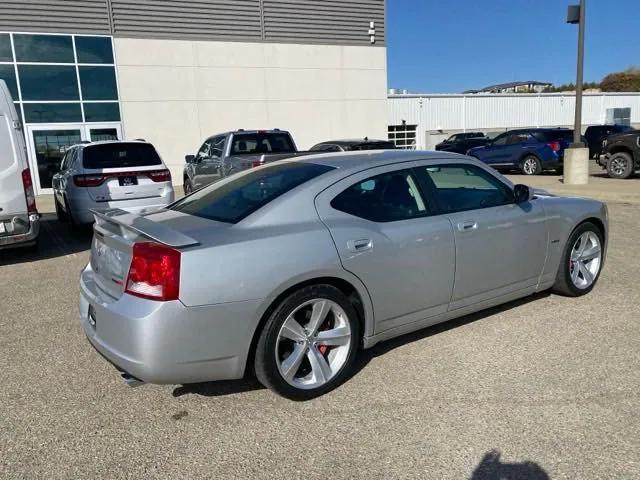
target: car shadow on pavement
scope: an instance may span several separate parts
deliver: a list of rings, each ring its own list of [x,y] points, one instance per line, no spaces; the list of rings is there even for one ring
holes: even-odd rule
[[[528,461],[517,463],[505,463],[500,460],[501,453],[497,450],[491,450],[485,454],[481,461],[472,473],[470,480],[550,480],[550,477],[544,469],[534,462]]]
[[[550,291],[544,291],[500,305],[425,328],[388,340],[378,343],[371,348],[360,352],[351,376],[352,377],[356,375],[374,358],[384,354],[398,347],[462,326],[511,309],[549,296]]]
[[[398,347],[487,317],[494,314],[549,296],[550,292],[541,292],[536,294],[495,307],[429,327],[382,342],[369,349],[360,352],[350,378],[358,374],[373,358],[386,353]],[[264,388],[251,373],[247,373],[246,378],[239,380],[218,381],[179,385],[171,392],[175,398],[188,394],[193,394],[211,397],[222,396],[264,389]]]
[[[90,247],[93,233],[91,226],[73,226],[59,221],[54,213],[46,213],[41,216],[39,238],[37,247],[15,248],[0,250],[0,266],[13,264],[34,262],[40,260],[61,257],[87,251]]]

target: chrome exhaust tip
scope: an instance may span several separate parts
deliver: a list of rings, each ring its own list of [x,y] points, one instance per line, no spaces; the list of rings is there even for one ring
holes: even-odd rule
[[[125,372],[121,372],[121,377],[124,383],[130,387],[134,388],[143,385],[145,382],[136,378],[129,374]]]

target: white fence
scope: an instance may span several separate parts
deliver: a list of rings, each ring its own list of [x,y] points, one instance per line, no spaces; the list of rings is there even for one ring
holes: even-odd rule
[[[388,125],[416,125],[416,147],[420,149],[430,148],[443,138],[455,132],[479,130],[484,131],[502,131],[507,129],[523,127],[538,127],[573,126],[575,95],[562,93],[544,94],[430,94],[388,95]],[[583,126],[606,123],[607,109],[620,108],[631,108],[631,124],[640,126],[640,93],[584,93],[582,119]]]

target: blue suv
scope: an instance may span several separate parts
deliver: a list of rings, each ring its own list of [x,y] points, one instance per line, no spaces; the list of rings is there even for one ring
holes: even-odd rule
[[[472,156],[497,169],[517,169],[526,175],[534,175],[539,174],[546,170],[553,170],[562,173],[564,150],[572,142],[573,130],[561,128],[533,128],[525,129],[511,130],[501,134],[484,146],[476,147],[467,151],[467,155]]]

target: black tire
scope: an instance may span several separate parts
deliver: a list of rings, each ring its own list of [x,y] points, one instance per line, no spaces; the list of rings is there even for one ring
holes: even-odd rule
[[[520,165],[520,170],[522,174],[527,175],[538,175],[543,172],[542,165],[539,159],[534,155],[527,155],[521,160]],[[528,167],[532,164],[532,168]]]
[[[563,167],[559,167],[555,169],[556,174],[559,175],[563,175],[564,171],[564,168]]]
[[[187,178],[185,178],[183,184],[183,188],[185,196],[188,195],[193,192],[193,187],[189,179]]]
[[[572,297],[576,297],[584,295],[590,292],[596,284],[602,271],[604,258],[601,253],[599,269],[591,284],[585,288],[578,288],[571,279],[571,255],[573,247],[579,237],[586,232],[592,232],[597,236],[600,241],[601,252],[604,253],[604,240],[602,232],[597,226],[590,222],[584,222],[576,227],[567,240],[555,281],[552,291],[561,295]]]
[[[67,222],[68,220],[66,212],[63,210],[58,201],[56,197],[54,200],[55,206],[55,210],[58,221],[63,222]]]
[[[286,398],[299,401],[311,399],[329,392],[345,381],[351,373],[360,345],[361,338],[360,325],[357,312],[347,297],[338,289],[333,286],[324,284],[320,284],[304,287],[292,293],[279,304],[271,314],[260,334],[256,348],[254,365],[256,377],[261,384],[282,396]],[[285,380],[279,370],[276,361],[276,351],[280,330],[290,314],[304,303],[316,299],[325,299],[336,303],[345,313],[349,324],[351,335],[349,350],[343,365],[327,382],[316,388],[307,389],[296,387]]]
[[[612,155],[608,160],[606,169],[609,177],[620,179],[626,179],[631,177],[634,172],[633,158],[629,153],[623,152],[619,152]]]

